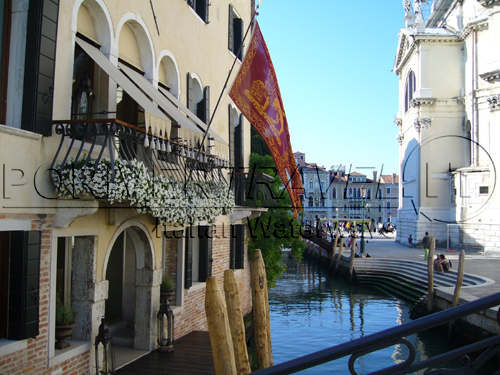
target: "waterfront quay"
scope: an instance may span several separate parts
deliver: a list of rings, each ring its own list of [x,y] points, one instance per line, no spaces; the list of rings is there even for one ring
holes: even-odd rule
[[[406,246],[380,234],[374,232],[372,239],[369,233],[365,233],[365,239],[366,243],[365,252],[370,257],[362,258],[355,257],[353,264],[352,281],[382,289],[414,302],[425,302],[427,298],[428,275],[427,262],[424,258],[424,249]],[[486,256],[481,253],[471,253],[465,252],[465,269],[464,280],[460,293],[458,306],[500,292],[500,257],[494,257]],[[454,264],[450,271],[442,274],[434,273],[434,292],[433,307],[434,311],[443,310],[451,307],[457,279],[460,252],[451,250],[436,248],[435,254],[443,253]],[[332,255],[332,245],[330,241],[318,240],[315,236],[304,240],[306,244],[305,255],[319,258],[335,272],[335,261],[339,251],[339,247]],[[467,322],[489,333],[500,334],[500,327],[496,321],[499,306],[487,310],[483,313],[467,317]],[[344,247],[337,272],[348,277],[351,264],[351,249]],[[356,254],[359,253],[360,241],[358,237]]]

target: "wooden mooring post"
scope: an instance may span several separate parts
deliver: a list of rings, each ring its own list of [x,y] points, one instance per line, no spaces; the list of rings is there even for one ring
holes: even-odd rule
[[[433,267],[435,248],[435,237],[432,237],[430,240],[429,252],[427,261],[428,269],[428,293],[427,310],[429,314],[433,308],[434,292],[434,271]]]
[[[251,274],[252,301],[253,305],[253,314],[256,349],[258,364],[259,369],[264,369],[273,365],[273,359],[271,338],[270,331],[270,322],[268,298],[267,284],[267,280],[264,263],[260,249],[255,249],[253,256]]]
[[[344,237],[342,236],[340,236],[340,245],[339,250],[336,261],[335,266],[334,274],[335,273],[336,273],[339,266],[343,250],[344,246]]]
[[[219,287],[219,283],[216,277],[207,277],[206,284],[205,307],[208,326],[215,368],[217,375],[232,375],[236,374],[236,367],[232,340],[227,313],[226,303]]]
[[[228,318],[232,340],[235,359],[236,370],[238,375],[245,375],[250,373],[251,371],[246,343],[245,330],[244,322],[241,307],[241,303],[238,284],[234,275],[234,271],[231,269],[224,272],[224,292],[226,300]]]
[[[353,232],[352,237],[353,241],[352,243],[350,255],[350,261],[349,276],[349,280],[351,283],[353,276],[354,264],[356,245],[356,236]]]
[[[334,241],[332,238],[332,244],[330,256],[330,268],[333,267],[333,266],[335,262],[336,248],[338,243],[339,233],[340,232],[337,232]]]
[[[457,274],[457,280],[454,292],[452,303],[452,308],[457,306],[459,301],[461,288],[463,283],[465,267],[465,252],[466,251],[462,250],[459,257],[459,262]],[[448,333],[448,337],[451,337],[451,335],[453,327],[453,322],[450,322],[449,325]]]

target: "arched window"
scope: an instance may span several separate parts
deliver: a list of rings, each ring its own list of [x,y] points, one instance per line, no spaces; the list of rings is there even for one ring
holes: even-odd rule
[[[345,211],[347,211],[347,206],[345,203],[343,209]]]
[[[371,189],[367,189],[367,199],[371,199]]]
[[[410,108],[410,103],[413,98],[415,90],[416,90],[416,80],[415,75],[413,71],[410,71],[410,72],[407,79],[405,90],[405,112],[407,112]]]
[[[352,193],[352,188],[349,188],[349,197],[352,197],[353,191]]]
[[[311,197],[309,197],[308,204],[309,207],[313,207],[313,198]]]
[[[360,188],[357,188],[357,197],[360,198],[361,196],[360,192]]]
[[[315,207],[319,207],[319,199],[317,196],[315,199]]]
[[[346,199],[346,191],[347,191],[345,187],[343,190],[343,192],[342,199]]]
[[[334,187],[332,191],[332,199],[337,199],[337,197],[336,188]]]

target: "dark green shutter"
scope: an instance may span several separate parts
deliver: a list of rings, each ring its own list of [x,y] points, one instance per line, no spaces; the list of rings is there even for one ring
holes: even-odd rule
[[[56,44],[59,2],[55,0],[30,0],[29,5],[27,26],[24,82],[22,115],[21,128],[26,130],[44,135],[51,135],[52,129],[52,118],[54,79]]]
[[[213,226],[199,226],[199,282],[205,282],[207,278],[212,276],[212,265],[213,261],[212,254],[212,250]]]
[[[235,120],[233,114],[232,108],[229,104],[228,108],[229,110],[229,152],[230,166],[233,167],[235,166],[234,161],[235,163],[234,156],[234,147],[235,149],[234,140],[235,140],[234,127]]]
[[[235,237],[235,226],[233,225],[231,225],[230,230],[230,251],[229,262],[230,260],[229,268],[231,269],[235,269],[235,248],[236,244]]]
[[[228,48],[230,51],[234,51],[234,13],[233,8],[231,4],[229,4],[228,28]]]
[[[189,110],[194,111],[194,97],[193,92],[192,77],[190,73],[187,73],[187,106]]]
[[[243,35],[244,31],[243,29],[244,23],[242,19],[240,18],[235,18],[234,21],[234,52],[241,61],[242,57],[243,48],[241,48],[243,41]]]
[[[239,119],[239,124],[234,129],[234,151],[232,154],[234,158],[234,170],[236,174],[234,179],[236,188],[235,191],[235,200],[237,205],[244,205],[244,196],[245,192],[244,181],[244,175],[240,174],[244,172],[244,116],[240,114]]]
[[[186,230],[185,256],[185,289],[189,289],[192,285],[192,266],[193,248],[192,227],[188,227]]]
[[[235,263],[234,268],[237,269],[243,269],[244,267],[244,254],[245,232],[245,225],[235,225]]]
[[[10,245],[9,294],[8,333],[8,339],[13,340],[20,340],[35,337],[39,334],[39,285],[41,242],[41,231],[11,231]]]
[[[210,4],[211,6],[210,0],[204,0],[205,11],[203,19],[204,19],[205,23],[209,23],[209,10]]]
[[[210,86],[206,86],[204,89],[204,99],[203,97],[204,105],[204,112],[205,110],[204,116],[204,120],[207,125],[209,124],[210,118]]]

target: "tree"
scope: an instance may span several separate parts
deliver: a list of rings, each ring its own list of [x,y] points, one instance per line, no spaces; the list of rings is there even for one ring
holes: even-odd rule
[[[250,233],[249,251],[252,258],[254,249],[261,249],[266,268],[266,273],[269,287],[273,287],[278,277],[284,272],[285,266],[282,262],[282,252],[285,248],[290,250],[295,259],[300,259],[305,245],[301,240],[301,225],[298,220],[293,218],[292,202],[277,172],[276,166],[272,157],[269,153],[262,155],[252,153],[250,159],[250,172],[256,174],[265,173],[274,177],[274,181],[261,187],[261,189],[268,189],[267,193],[274,198],[269,204],[262,193],[257,194],[252,203],[256,206],[264,206],[268,208],[267,212],[262,213],[260,217],[253,219],[248,222]]]

